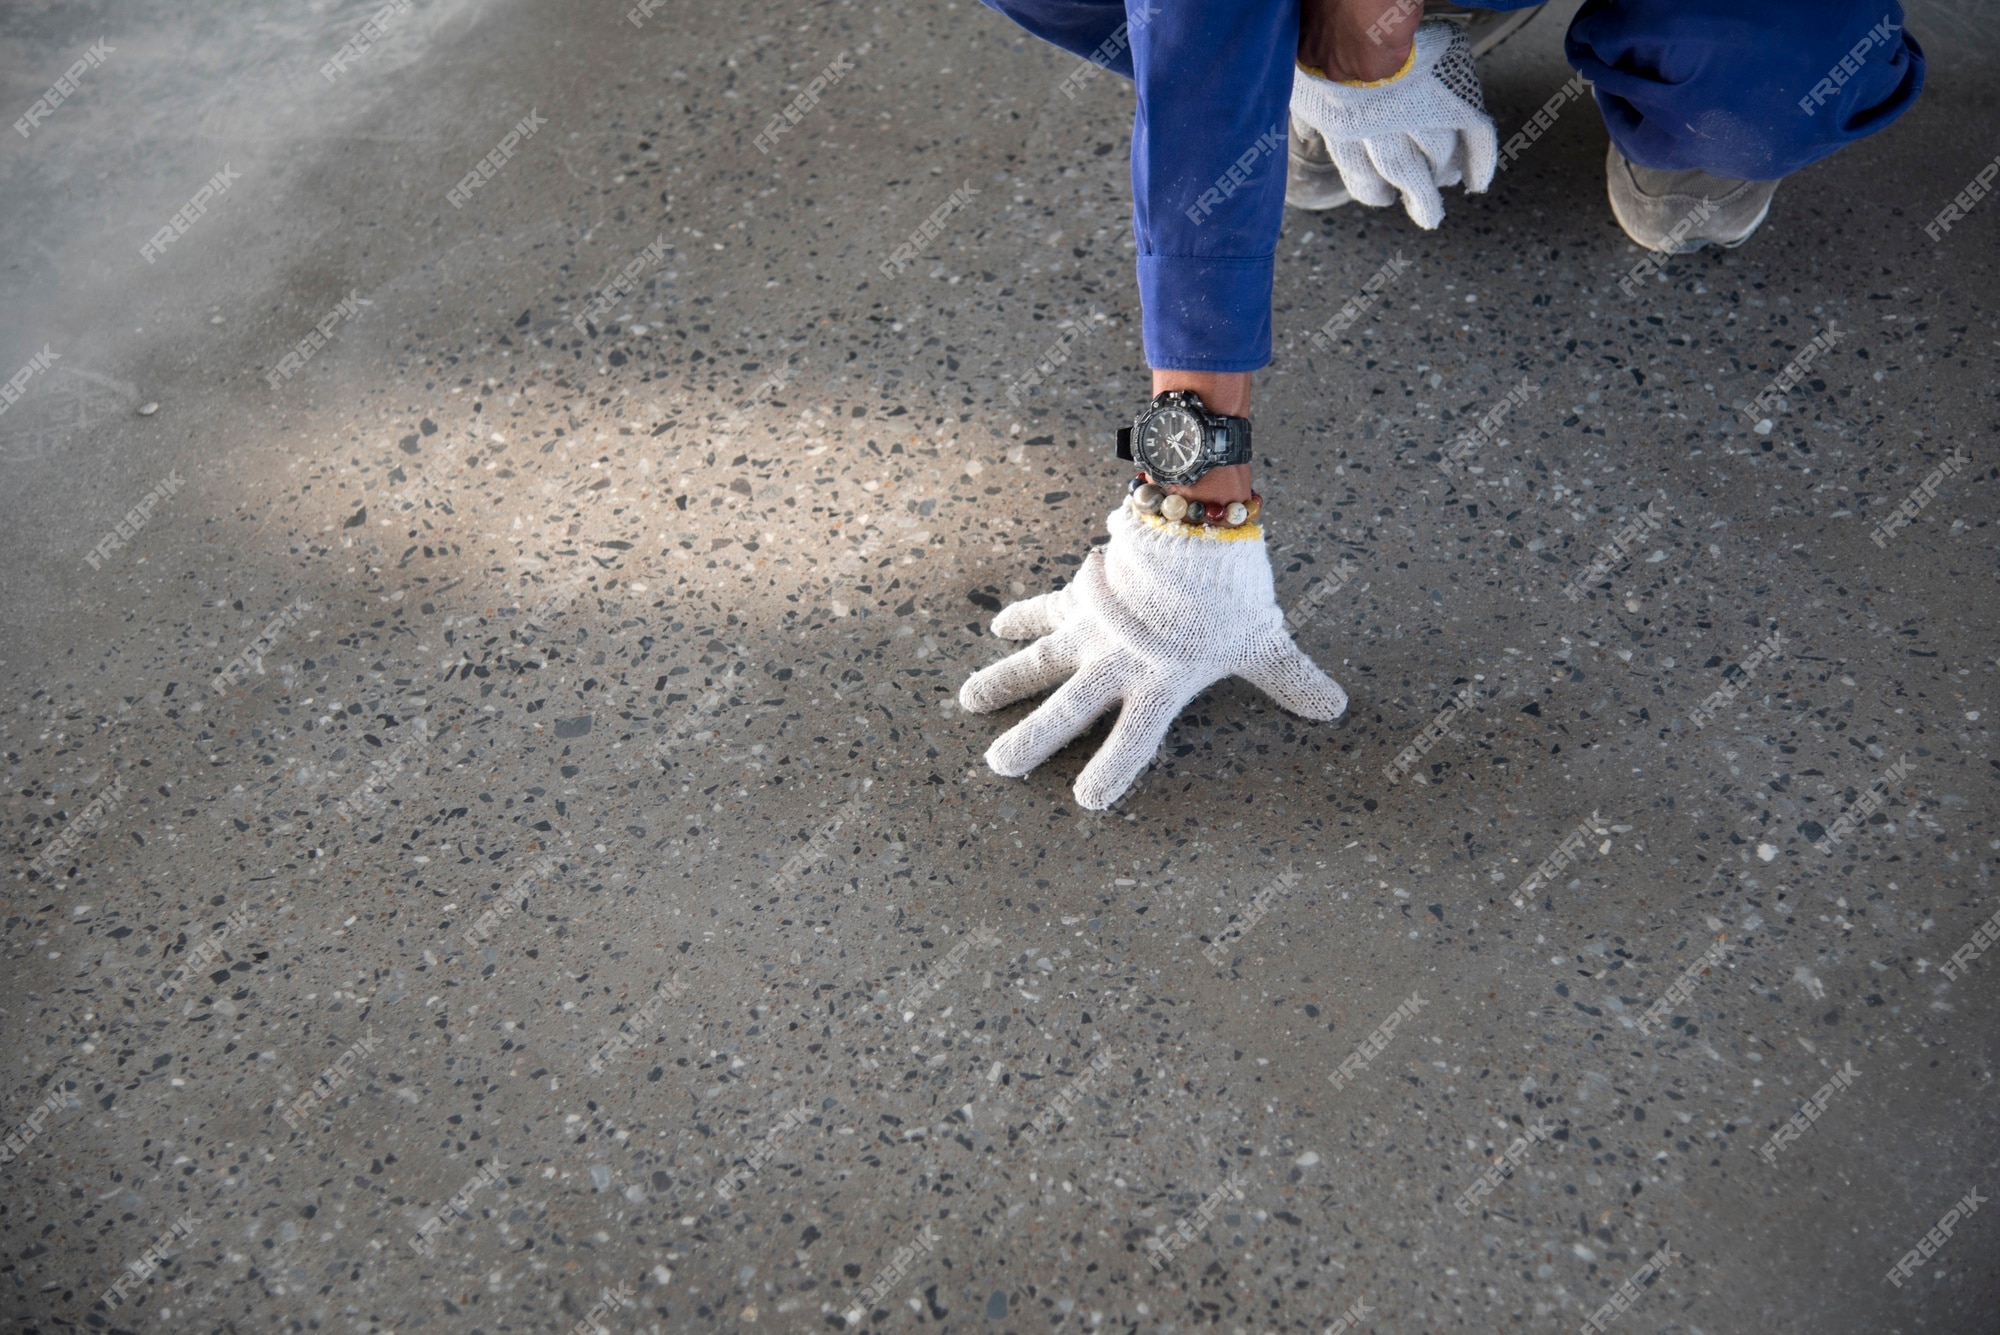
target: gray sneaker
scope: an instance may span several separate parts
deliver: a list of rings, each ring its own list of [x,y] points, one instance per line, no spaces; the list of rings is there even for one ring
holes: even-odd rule
[[[1293,116],[1289,118],[1288,153],[1285,204],[1289,207],[1307,211],[1325,211],[1350,203],[1352,199],[1332,161],[1327,143],[1319,133]]]
[[[1614,215],[1627,235],[1644,249],[1665,254],[1686,254],[1712,244],[1730,249],[1742,245],[1766,219],[1778,183],[1726,179],[1695,170],[1657,171],[1629,161],[1610,145],[1607,155],[1607,190]]]
[[[1286,206],[1307,211],[1324,211],[1352,202],[1322,136],[1296,118],[1289,119]],[[1425,0],[1424,18],[1443,18],[1466,27],[1475,58],[1488,53],[1527,24],[1544,6],[1512,11],[1475,10],[1443,0]]]

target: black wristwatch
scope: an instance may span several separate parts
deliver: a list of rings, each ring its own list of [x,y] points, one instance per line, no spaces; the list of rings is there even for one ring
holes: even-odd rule
[[[1251,420],[1210,413],[1194,391],[1162,391],[1128,428],[1118,429],[1116,458],[1138,463],[1155,482],[1162,485],[1188,486],[1214,468],[1251,462]]]

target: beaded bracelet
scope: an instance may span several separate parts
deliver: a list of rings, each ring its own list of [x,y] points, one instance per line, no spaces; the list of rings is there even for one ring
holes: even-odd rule
[[[1257,522],[1261,509],[1261,495],[1254,492],[1248,502],[1205,503],[1167,492],[1141,475],[1132,479],[1126,503],[1139,513],[1157,515],[1171,522],[1221,528],[1236,528]]]

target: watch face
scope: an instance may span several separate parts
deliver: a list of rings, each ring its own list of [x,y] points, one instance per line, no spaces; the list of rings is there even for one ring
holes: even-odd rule
[[[1167,476],[1178,477],[1188,473],[1200,462],[1204,454],[1201,425],[1191,414],[1180,408],[1169,408],[1148,420],[1141,444],[1145,462]]]

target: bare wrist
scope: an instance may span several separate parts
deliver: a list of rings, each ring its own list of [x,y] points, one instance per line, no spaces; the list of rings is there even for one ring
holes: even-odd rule
[[[1210,412],[1228,416],[1248,417],[1250,413],[1252,376],[1250,372],[1230,373],[1155,369],[1152,373],[1152,391],[1155,396],[1163,392],[1187,390],[1198,394]]]
[[[1222,416],[1250,417],[1252,374],[1247,372],[1231,373],[1165,370],[1155,369],[1152,374],[1154,394],[1186,389],[1197,394],[1208,411]],[[1253,492],[1250,464],[1245,463],[1214,468],[1191,484],[1183,486],[1162,484],[1167,491],[1195,500],[1225,504],[1238,501],[1248,502]]]

